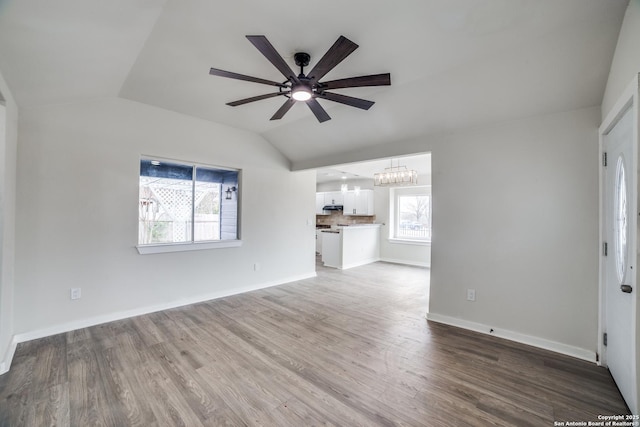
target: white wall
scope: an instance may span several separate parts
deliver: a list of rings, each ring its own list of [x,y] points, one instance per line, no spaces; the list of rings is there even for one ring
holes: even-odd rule
[[[315,275],[314,242],[315,176],[313,172],[290,172],[288,162],[265,140],[254,134],[122,99],[105,99],[91,102],[47,107],[24,111],[20,118],[20,141],[18,155],[18,177],[15,318],[15,330],[20,339],[32,338],[137,313],[243,291]],[[243,243],[242,247],[139,256],[136,250],[139,159],[142,154],[242,169],[241,231]],[[71,301],[69,295],[70,287],[82,287],[82,299]],[[261,268],[254,272],[254,263],[259,263]]]
[[[602,120],[606,117],[626,87],[640,71],[640,51],[638,48],[638,42],[640,39],[640,0],[631,0],[627,8],[619,35],[602,103],[601,114],[602,112]]]
[[[430,314],[453,319],[470,327],[493,328],[496,335],[505,335],[594,360],[597,347],[598,263],[598,128],[600,117],[599,107],[511,122],[490,128],[452,135],[437,142],[432,149],[433,178],[433,239]],[[466,301],[467,288],[475,288],[477,301]]]
[[[320,192],[341,191],[341,184],[347,184],[349,190],[353,190],[355,186],[359,186],[363,189],[367,189],[374,190],[374,183],[373,179],[359,178],[358,179],[352,178],[353,179],[339,180],[321,183],[318,183],[316,187],[316,191]]]
[[[17,144],[18,110],[17,106],[6,83],[0,73],[0,214],[0,374],[4,373],[8,368],[13,354],[12,339],[14,331],[13,315],[14,311],[14,265],[16,176],[16,150]]]

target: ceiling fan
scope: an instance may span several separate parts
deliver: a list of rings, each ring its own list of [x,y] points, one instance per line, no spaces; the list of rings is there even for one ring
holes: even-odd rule
[[[287,78],[284,82],[277,82],[213,68],[209,69],[211,75],[236,79],[278,87],[279,91],[230,102],[226,104],[233,107],[260,100],[281,96],[288,98],[269,120],[276,120],[281,119],[297,101],[305,102],[309,107],[320,123],[331,119],[317,99],[324,99],[367,110],[372,106],[375,102],[330,92],[326,90],[356,87],[390,85],[390,73],[353,77],[323,82],[320,81],[323,77],[356,49],[358,45],[341,35],[333,45],[310,71],[305,76],[303,68],[309,65],[310,55],[304,52],[295,53],[294,58],[295,64],[300,67],[300,74],[296,75],[287,63],[278,53],[264,35],[247,35],[247,39]]]

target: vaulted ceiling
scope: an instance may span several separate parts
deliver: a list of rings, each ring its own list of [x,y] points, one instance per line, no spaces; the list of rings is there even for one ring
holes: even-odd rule
[[[235,0],[231,2],[201,0],[0,0],[0,68],[21,109],[116,96],[259,133],[294,163],[436,133],[600,104],[627,0],[326,0],[318,3],[307,0]],[[392,86],[338,90],[344,94],[376,101],[369,112],[320,100],[333,120],[320,124],[305,105],[297,103],[281,121],[268,120],[283,102],[281,96],[237,107],[227,107],[226,102],[271,92],[270,86],[209,76],[210,66],[281,82],[282,76],[244,36],[264,34],[295,71],[293,54],[301,50],[310,53],[312,67],[341,34],[361,46],[324,78],[330,79],[389,72],[392,77]]]

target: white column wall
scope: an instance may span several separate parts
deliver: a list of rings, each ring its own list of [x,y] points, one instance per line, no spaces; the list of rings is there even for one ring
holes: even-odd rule
[[[0,231],[0,374],[8,370],[13,353],[15,349],[12,342],[14,331],[14,278],[15,234],[16,174],[16,160],[18,117],[18,109],[7,84],[0,73]]]
[[[432,150],[433,179],[433,243],[432,250],[430,317],[464,326],[526,342],[594,361],[597,348],[598,267],[598,141],[599,107],[511,122],[489,128],[453,135],[438,142]],[[476,302],[466,301],[467,289],[476,289]]]

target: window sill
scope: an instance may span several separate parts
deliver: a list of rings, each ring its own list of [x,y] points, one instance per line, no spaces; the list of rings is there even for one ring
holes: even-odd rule
[[[147,245],[140,245],[136,246],[139,253],[143,255],[150,254],[174,252],[191,251],[223,248],[234,247],[238,247],[242,245],[242,240],[222,240],[220,241],[197,242],[195,243],[176,243]]]
[[[405,239],[393,238],[389,238],[388,241],[393,244],[405,244],[409,245],[426,246],[431,246],[431,241],[424,241]]]

